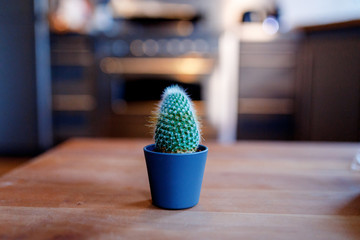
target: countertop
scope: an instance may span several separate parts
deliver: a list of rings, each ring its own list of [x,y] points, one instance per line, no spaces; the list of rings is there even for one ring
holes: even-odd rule
[[[0,239],[327,239],[360,239],[360,172],[351,171],[350,166],[359,144],[353,143],[246,142],[240,142],[228,145],[203,142],[209,149],[199,205],[185,210],[163,210],[152,205],[143,149],[151,140],[109,139],[73,139],[43,154],[0,178]]]

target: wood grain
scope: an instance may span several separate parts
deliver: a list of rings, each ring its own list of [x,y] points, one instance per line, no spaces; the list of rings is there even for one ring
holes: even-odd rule
[[[30,160],[30,157],[0,157],[0,176],[12,170]]]
[[[174,211],[158,209],[151,204],[150,194],[142,148],[151,142],[147,140],[112,139],[73,139],[7,174],[0,179],[0,239],[178,239],[360,239],[360,173],[350,171],[350,164],[359,144],[341,143],[241,142],[229,145],[222,145],[215,143],[204,143],[209,147],[209,151],[200,203],[191,209]]]

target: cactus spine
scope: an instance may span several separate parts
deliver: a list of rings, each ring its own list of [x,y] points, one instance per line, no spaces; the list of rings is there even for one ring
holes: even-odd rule
[[[198,120],[190,98],[188,96],[183,89],[176,85],[165,88],[157,113],[155,129],[155,140],[156,150],[160,152],[173,153],[190,153],[196,151],[200,142],[201,137]]]

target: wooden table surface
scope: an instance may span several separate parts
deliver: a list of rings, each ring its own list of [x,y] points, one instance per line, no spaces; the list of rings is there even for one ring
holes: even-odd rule
[[[151,202],[145,162],[142,147],[151,142],[147,140],[73,139],[7,174],[0,179],[0,239],[327,239],[360,239],[360,172],[351,172],[350,165],[359,144],[259,142],[243,142],[230,145],[221,145],[214,143],[204,143],[209,149],[202,190],[199,204],[191,209],[183,210],[164,210],[154,207]]]

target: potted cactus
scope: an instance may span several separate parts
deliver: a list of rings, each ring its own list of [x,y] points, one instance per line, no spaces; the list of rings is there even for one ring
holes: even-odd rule
[[[199,200],[200,193],[208,149],[206,146],[200,145],[201,135],[199,127],[199,123],[191,100],[186,93],[181,87],[176,85],[166,88],[154,117],[153,123],[155,144],[147,145],[144,150],[153,205],[167,209],[183,209],[195,206]]]

